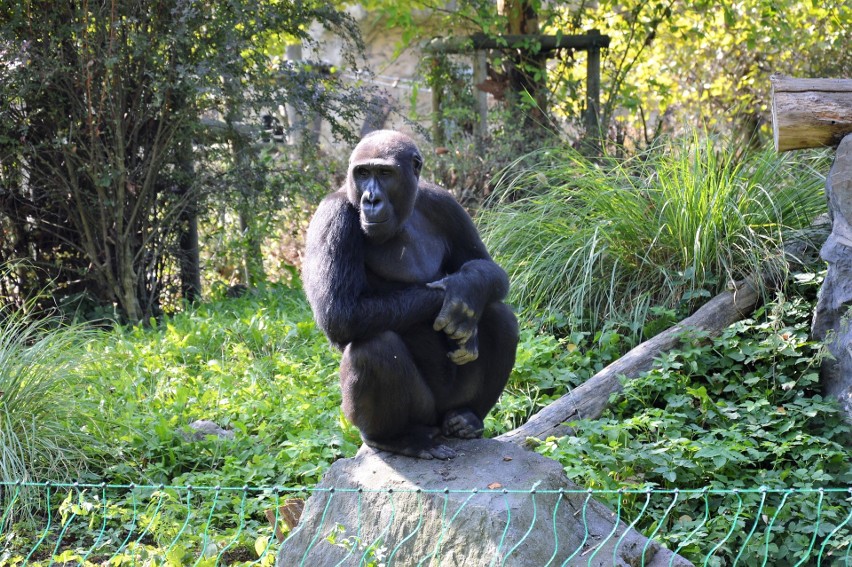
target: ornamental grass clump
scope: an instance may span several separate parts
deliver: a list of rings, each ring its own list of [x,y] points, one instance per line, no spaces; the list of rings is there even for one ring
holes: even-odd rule
[[[75,480],[88,468],[96,446],[92,436],[97,408],[89,398],[89,386],[78,370],[85,354],[84,344],[91,332],[77,326],[62,326],[57,318],[34,318],[24,310],[0,309],[0,482],[33,482]]]
[[[823,179],[803,156],[778,155],[771,151],[742,151],[699,136],[672,141],[629,159],[589,159],[568,148],[543,151],[518,161],[501,176],[489,207],[479,217],[484,240],[511,277],[513,300],[529,318],[543,318],[545,323],[564,321],[594,333],[606,322],[618,322],[636,338],[645,338],[662,329],[652,323],[664,313],[668,318],[684,316],[731,283],[758,271],[784,273],[783,248],[786,237],[809,225],[826,207],[822,191]]]

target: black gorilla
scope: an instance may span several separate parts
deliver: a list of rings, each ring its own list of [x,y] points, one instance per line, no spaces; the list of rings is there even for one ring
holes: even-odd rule
[[[351,154],[346,184],[321,202],[309,226],[303,272],[304,286],[318,324],[332,343],[343,351],[340,373],[344,414],[360,431],[365,443],[375,448],[427,459],[455,457],[454,451],[435,440],[439,433],[450,437],[473,438],[482,436],[484,415],[495,405],[513,367],[518,337],[517,321],[510,308],[501,302],[509,289],[506,273],[492,261],[469,216],[447,191],[419,180],[423,159],[411,138],[393,131],[377,131],[365,136]]]

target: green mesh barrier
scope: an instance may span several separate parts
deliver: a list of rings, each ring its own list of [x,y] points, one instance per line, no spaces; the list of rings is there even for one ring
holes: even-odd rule
[[[366,491],[386,495],[389,519],[374,542],[363,542],[363,547],[351,548],[341,564],[393,566],[396,552],[409,540],[418,537],[422,516],[403,540],[377,557],[376,546],[398,517],[394,501],[404,490],[370,491],[341,488],[130,485],[16,482],[0,484],[0,566],[101,565],[273,565],[277,551],[291,531],[302,529],[287,510],[316,492],[327,492],[325,512],[342,498],[360,514]],[[817,565],[852,565],[852,488],[768,488],[749,489],[651,490],[522,490],[415,490],[421,514],[424,496],[444,498],[441,537],[430,543],[419,564],[428,565],[440,560],[442,537],[452,529],[462,508],[489,494],[528,494],[533,517],[546,516],[555,536],[557,511],[539,512],[536,498],[543,494],[559,495],[558,503],[573,492],[585,495],[580,516],[585,526],[586,507],[593,498],[607,503],[615,514],[613,531],[590,553],[580,554],[590,536],[587,528],[579,547],[560,564],[601,564],[602,557],[595,557],[609,539],[621,544],[618,527],[634,528],[698,565]],[[322,540],[333,541],[335,528],[323,525],[312,537],[302,559],[306,565],[309,550]],[[449,513],[446,504],[450,492],[468,496],[454,513]],[[340,532],[360,537],[363,526],[337,526]],[[541,565],[553,565],[559,542],[551,557],[541,557]],[[512,519],[508,505],[503,539]],[[508,558],[523,539],[505,553]],[[532,533],[534,521],[523,538]]]

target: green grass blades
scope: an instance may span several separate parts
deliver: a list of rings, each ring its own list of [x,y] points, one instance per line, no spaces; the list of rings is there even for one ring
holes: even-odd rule
[[[808,162],[815,157],[779,156],[770,151],[741,151],[716,140],[700,136],[669,142],[630,159],[589,160],[570,149],[547,150],[525,158],[500,178],[490,208],[484,209],[478,220],[488,247],[511,275],[513,299],[531,319],[561,314],[572,322],[572,328],[595,332],[606,322],[619,323],[633,337],[647,338],[662,327],[654,324],[661,314],[686,315],[729,283],[759,270],[784,271],[781,250],[789,232],[807,226],[826,209],[822,188],[824,180]]]

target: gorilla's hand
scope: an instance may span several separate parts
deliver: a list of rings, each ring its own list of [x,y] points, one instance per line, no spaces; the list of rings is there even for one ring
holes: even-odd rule
[[[447,355],[455,365],[461,365],[475,361],[478,357],[478,336],[475,330],[474,334],[465,341],[457,341],[457,349],[452,351]]]
[[[432,326],[437,331],[442,331],[458,345],[457,349],[447,354],[455,364],[461,365],[476,360],[478,356],[478,349],[477,326],[481,313],[472,305],[472,301],[464,296],[463,292],[468,290],[463,277],[450,275],[438,281],[426,285],[430,288],[443,290],[445,294],[442,307]]]
[[[433,327],[436,331],[443,331],[448,337],[462,344],[475,334],[477,326],[481,313],[477,313],[471,301],[464,296],[464,279],[452,275],[426,285],[432,289],[439,289],[445,292],[443,303],[440,311],[434,322]]]

